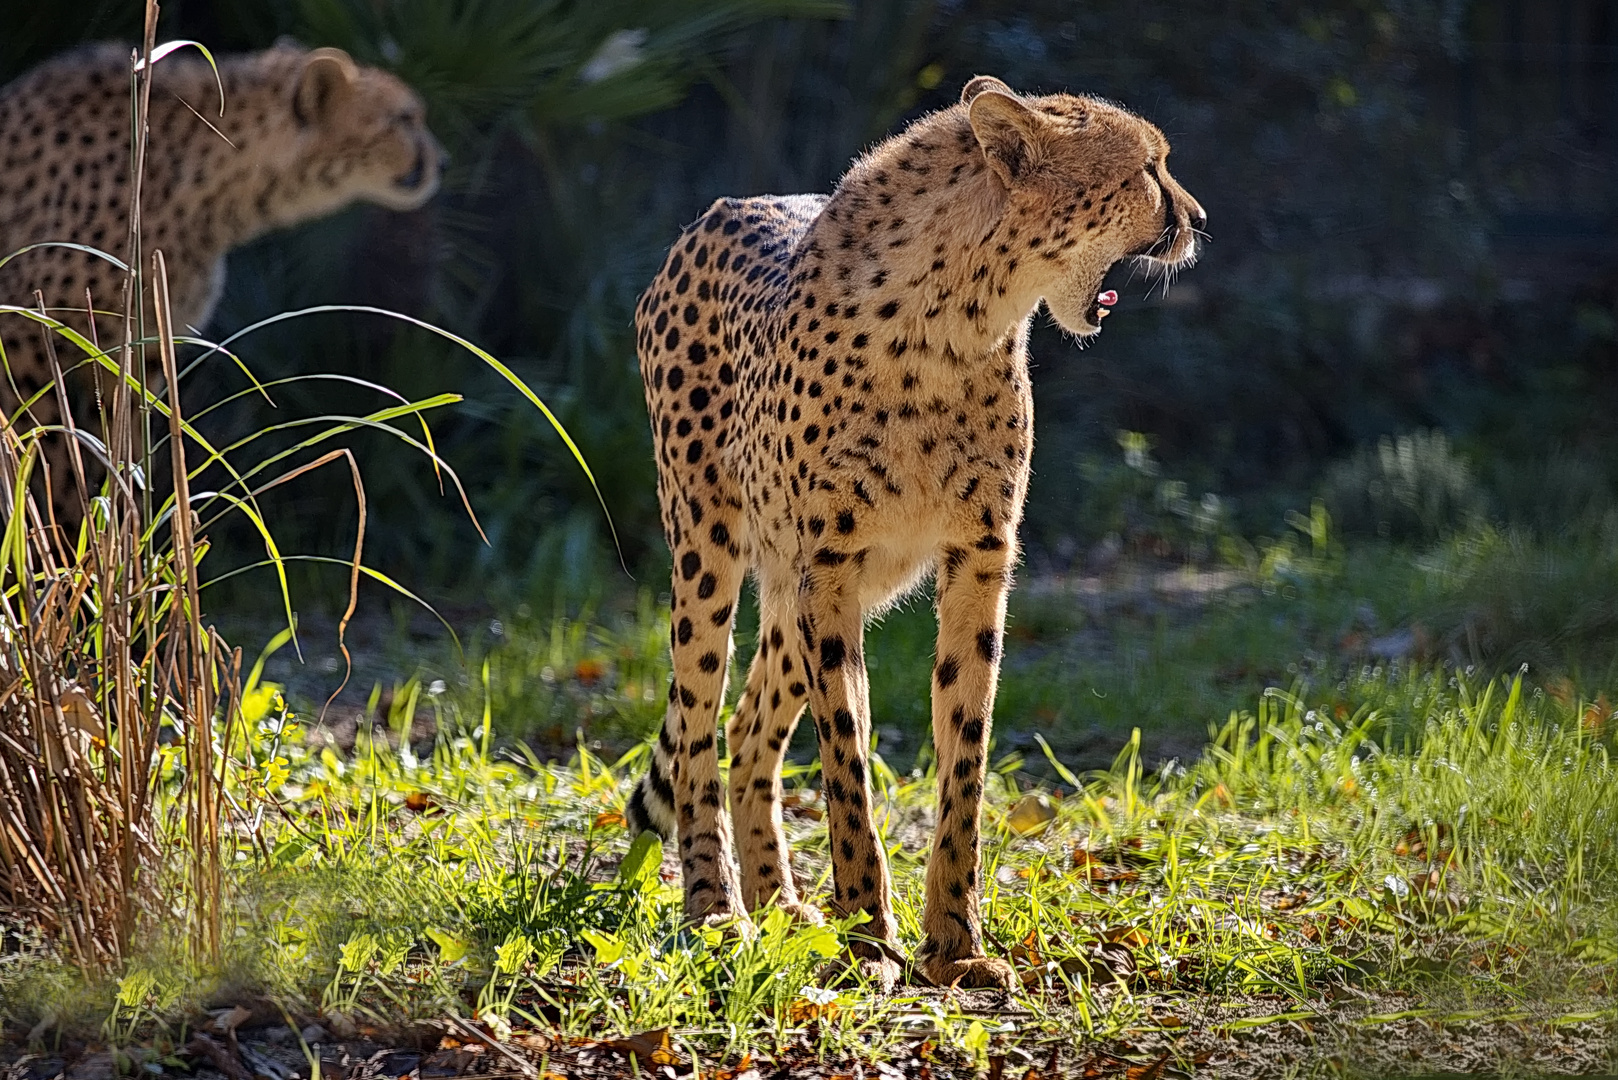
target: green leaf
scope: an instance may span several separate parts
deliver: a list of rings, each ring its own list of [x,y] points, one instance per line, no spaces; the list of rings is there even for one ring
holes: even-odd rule
[[[440,962],[449,966],[458,963],[468,955],[474,946],[474,942],[469,939],[439,928],[428,928],[425,933],[438,946]]]
[[[602,965],[610,966],[616,963],[623,957],[626,945],[613,934],[586,928],[582,933],[583,938],[595,950],[597,959]]]
[[[618,878],[621,884],[630,889],[643,890],[656,883],[662,856],[661,840],[655,833],[647,831],[639,834],[632,843],[618,870]]]

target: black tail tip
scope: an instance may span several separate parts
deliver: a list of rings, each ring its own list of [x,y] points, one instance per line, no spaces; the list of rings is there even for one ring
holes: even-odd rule
[[[661,835],[646,805],[645,784],[644,779],[635,789],[625,808],[625,817],[629,834],[633,837],[648,831]]]

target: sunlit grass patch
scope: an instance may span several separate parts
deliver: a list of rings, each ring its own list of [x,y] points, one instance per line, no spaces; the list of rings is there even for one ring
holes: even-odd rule
[[[418,757],[407,744],[363,736],[349,757],[307,742],[273,696],[254,722],[266,807],[255,833],[242,835],[230,880],[236,928],[228,975],[340,1034],[450,1018],[521,1052],[561,1053],[666,1029],[678,1035],[667,1051],[718,1062],[811,1054],[830,1060],[885,1060],[929,1044],[959,1067],[1008,1044],[1108,1047],[1143,1030],[1167,1040],[1307,1021],[1345,1032],[1369,1031],[1413,1015],[1456,1023],[1612,1023],[1618,934],[1618,793],[1611,709],[1538,693],[1519,681],[1476,684],[1442,671],[1373,673],[1306,696],[1269,692],[1254,713],[1233,715],[1200,762],[1148,772],[1132,744],[1110,769],[1078,777],[1057,765],[1062,791],[1038,788],[1013,756],[990,774],[984,857],[986,949],[1015,963],[1023,988],[1007,1002],[935,988],[885,997],[830,977],[851,923],[804,929],[766,913],[756,939],[682,926],[677,866],[643,841],[632,850],[619,811],[645,750],[609,766],[583,748],[563,767],[492,749],[478,715],[447,721],[432,754]],[[918,942],[923,872],[931,838],[933,777],[921,769],[900,775],[877,760],[873,769],[894,871],[899,932],[912,950]],[[193,971],[157,952],[140,1014],[104,1003],[102,1019],[136,1042],[175,1020],[223,976]],[[807,893],[824,903],[828,860],[813,767],[789,766],[787,819]],[[2,974],[13,1020],[32,1025],[86,987],[41,959]]]

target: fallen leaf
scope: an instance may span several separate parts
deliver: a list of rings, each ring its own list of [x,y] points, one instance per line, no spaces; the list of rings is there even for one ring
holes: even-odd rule
[[[1166,1069],[1169,1055],[1166,1051],[1153,1062],[1129,1066],[1126,1072],[1126,1080],[1161,1080]]]
[[[1023,941],[1013,946],[1010,951],[1010,956],[1013,961],[1036,968],[1041,967],[1044,962],[1037,944],[1037,934],[1031,930]]]
[[[1048,798],[1043,793],[1031,792],[1020,799],[1006,816],[1006,823],[1013,831],[1023,836],[1031,836],[1043,832],[1055,819],[1057,815]]]
[[[227,1009],[214,1010],[210,1012],[210,1020],[208,1027],[216,1033],[227,1034],[233,1031],[252,1016],[252,1011],[238,1004]]]
[[[1131,948],[1140,948],[1147,944],[1150,939],[1143,930],[1136,926],[1119,926],[1103,931],[1102,936],[1105,941],[1122,944]]]
[[[672,1066],[683,1069],[686,1065],[685,1060],[672,1048],[669,1028],[665,1027],[631,1035],[622,1039],[604,1041],[599,1045],[627,1056],[633,1056],[641,1062],[659,1066]]]
[[[734,1069],[720,1069],[713,1074],[714,1080],[747,1080],[748,1076],[758,1077],[758,1070],[754,1065],[751,1053],[747,1051]]]
[[[575,668],[574,675],[577,681],[586,686],[592,686],[606,674],[606,666],[600,660],[589,658],[579,661]]]
[[[612,827],[622,828],[627,827],[627,820],[622,813],[614,811],[600,813],[594,820],[594,829],[602,829]]]
[[[802,997],[793,1000],[788,1006],[788,1020],[794,1024],[802,1024],[825,1019],[834,1019],[840,1014],[840,1004],[834,995],[829,1000],[821,1002]]]
[[[812,790],[800,792],[792,792],[783,796],[780,804],[787,815],[801,819],[817,821],[824,819],[824,810],[811,804],[816,801],[817,793]]]
[[[417,814],[423,814],[436,807],[427,793],[420,791],[412,791],[406,796],[404,804],[407,810]]]
[[[1071,851],[1071,857],[1074,868],[1078,875],[1091,884],[1104,884],[1113,882],[1126,883],[1137,881],[1140,877],[1137,871],[1124,869],[1108,864],[1095,854],[1080,846],[1076,845]]]

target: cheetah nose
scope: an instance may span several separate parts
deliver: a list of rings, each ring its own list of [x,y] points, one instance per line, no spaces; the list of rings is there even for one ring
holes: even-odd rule
[[[1208,219],[1204,210],[1199,206],[1195,206],[1191,211],[1189,215],[1190,226],[1194,229],[1200,231],[1206,228]]]

